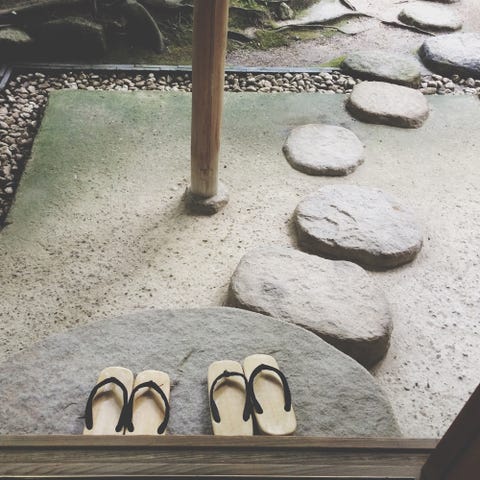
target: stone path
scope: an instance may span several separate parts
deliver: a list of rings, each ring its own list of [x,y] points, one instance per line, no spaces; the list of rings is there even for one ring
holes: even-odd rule
[[[277,247],[270,247],[264,250],[250,252],[242,259],[232,279],[230,289],[230,303],[251,310],[263,312],[301,326],[317,334],[368,368],[385,356],[389,345],[392,328],[391,312],[384,295],[361,268],[348,262],[332,261]],[[411,214],[395,201],[376,190],[362,190],[359,186],[326,186],[322,191],[302,201],[295,212],[301,247],[318,254],[353,260],[371,268],[392,268],[413,260],[422,246],[422,236]],[[363,145],[353,133],[338,126],[305,125],[293,129],[283,149],[293,168],[314,175],[345,175],[352,172],[363,160]],[[370,122],[403,127],[420,127],[429,115],[428,104],[421,95],[413,90],[378,82],[363,82],[355,87],[347,104],[349,111],[359,119]],[[479,34],[461,34],[428,39],[422,47],[421,55],[427,65],[441,73],[479,76]],[[345,72],[365,78],[382,80],[417,87],[420,81],[419,65],[408,57],[392,57],[382,52],[364,52],[358,56],[351,55],[343,62]],[[448,7],[417,3],[407,5],[399,16],[403,22],[427,29],[460,29],[462,21]],[[314,412],[303,406],[313,404],[301,397],[307,394],[307,387],[299,386],[300,406],[310,426],[300,434],[325,434],[328,425],[311,426]],[[6,412],[10,418],[19,418],[29,423],[14,425],[15,433],[34,424],[31,417],[24,418],[20,410],[41,395],[36,391]],[[172,433],[206,432],[209,424],[203,418],[198,424],[189,417],[183,419],[181,426],[172,424]],[[153,332],[159,326],[161,331],[168,332],[169,322],[181,323],[178,315],[169,313],[167,322],[149,316],[144,328]],[[192,354],[174,341],[163,349],[167,352],[183,353],[188,360]],[[194,344],[179,326],[168,338],[187,338],[187,345]],[[56,402],[52,416],[70,413],[70,406],[60,405]],[[79,428],[78,421],[73,427],[69,415],[61,427],[70,433]],[[246,332],[258,331],[258,327],[234,318],[235,322],[243,326]],[[30,350],[17,363],[17,369],[26,362],[35,363]],[[282,337],[297,345],[298,330],[290,335],[280,332]],[[395,429],[393,417],[381,411],[388,428]],[[6,389],[11,404],[17,382]],[[126,330],[124,320],[116,320],[113,328]],[[340,396],[333,388],[333,379],[326,383],[332,395]],[[45,341],[46,348],[58,353],[58,346]],[[272,324],[270,332],[264,331],[266,338],[280,330]],[[178,406],[187,411],[186,399],[179,398]],[[342,430],[348,435],[357,428],[349,425]],[[69,391],[80,387],[70,385],[62,399],[68,398]],[[49,429],[42,416],[38,428]],[[328,421],[336,421],[334,413],[326,412]],[[258,317],[257,322],[268,327],[266,318]],[[155,357],[143,357],[145,363],[155,362]],[[67,335],[61,342],[77,342]],[[211,326],[208,321],[203,328],[211,333]],[[83,343],[93,343],[80,333]],[[184,375],[183,364],[178,370],[178,376]],[[203,324],[203,318],[195,322],[195,328]],[[203,403],[203,410],[194,415],[199,418],[206,409]],[[194,389],[194,383],[189,383],[187,391]],[[210,339],[204,336],[204,343],[210,345]],[[286,357],[293,358],[296,352],[290,352]],[[320,198],[328,189],[330,196]],[[138,317],[131,317],[128,322],[137,321]],[[231,327],[226,337],[236,330]],[[195,377],[201,376],[198,371],[193,371]],[[321,319],[315,316],[321,310]],[[316,365],[309,365],[310,372]],[[222,323],[226,315],[222,312]]]
[[[422,234],[411,211],[407,209],[394,199],[380,190],[350,185],[324,186],[317,192],[310,195],[300,202],[295,212],[295,216],[299,245],[306,251],[338,259],[353,261],[371,268],[392,268],[412,261],[422,247]]]
[[[284,154],[292,167],[302,172],[312,175],[343,176],[352,172],[364,161],[364,146],[353,132],[342,127],[317,124],[311,124],[295,128],[288,136],[283,148]]]
[[[356,85],[346,103],[347,108],[353,116],[365,122],[382,124],[400,127],[411,128],[418,128],[422,126],[429,114],[429,106],[423,94],[416,90],[401,86],[382,82],[364,82]]]
[[[241,260],[232,277],[229,294],[229,305],[265,314],[301,326],[314,333],[367,367],[370,367],[384,357],[388,349],[393,326],[390,308],[385,296],[372,277],[355,263],[328,260],[283,247],[264,247],[249,251]]]
[[[271,318],[240,310],[221,308],[184,310],[161,310],[139,313],[96,323],[54,336],[14,356],[0,368],[0,402],[0,434],[81,434],[83,427],[82,417],[88,395],[102,369],[112,364],[129,368],[135,373],[150,368],[168,372],[172,380],[171,411],[168,435],[211,434],[206,377],[209,364],[215,360],[230,359],[240,361],[251,353],[266,353],[274,355],[289,381],[298,424],[297,435],[366,437],[399,436],[399,431],[388,401],[369,373],[354,361],[311,333],[305,330]]]

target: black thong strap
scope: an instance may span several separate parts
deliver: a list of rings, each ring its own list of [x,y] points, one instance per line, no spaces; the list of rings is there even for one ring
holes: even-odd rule
[[[231,372],[226,370],[218,376],[213,382],[210,389],[209,395],[210,405],[212,416],[215,422],[218,423],[221,421],[219,411],[215,401],[213,397],[214,391],[218,383],[221,379],[233,377],[240,377],[244,380],[246,392],[248,387],[247,380],[244,374],[237,372]],[[247,393],[243,413],[243,420],[248,421],[251,415],[251,407]]]
[[[170,406],[166,395],[159,385],[153,381],[149,381],[140,384],[135,387],[132,391],[128,405],[126,410],[125,419],[125,426],[129,432],[134,432],[134,426],[132,421],[133,415],[133,408],[134,400],[136,393],[140,390],[144,388],[151,388],[157,392],[161,397],[164,403],[165,407],[165,413],[163,422],[160,425],[157,430],[157,434],[163,434],[166,429],[169,420],[170,412]]]
[[[263,371],[271,371],[277,374],[280,378],[283,386],[284,396],[284,410],[288,413],[291,409],[291,394],[289,386],[286,378],[284,374],[278,369],[269,365],[261,364],[255,368],[250,376],[247,387],[249,396],[253,404],[253,408],[255,409],[256,413],[261,414],[263,413],[263,409],[257,399],[254,392],[254,381],[257,375]]]
[[[113,383],[118,386],[122,390],[123,396],[123,402],[122,409],[117,426],[115,428],[115,432],[120,432],[124,428],[124,424],[126,408],[128,403],[128,393],[127,389],[123,383],[115,377],[109,377],[98,383],[92,390],[89,396],[86,407],[85,412],[85,420],[86,428],[90,431],[93,427],[93,401],[99,389],[108,384]]]

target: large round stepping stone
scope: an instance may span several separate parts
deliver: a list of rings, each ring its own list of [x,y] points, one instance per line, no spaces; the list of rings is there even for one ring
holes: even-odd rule
[[[304,327],[367,367],[372,366],[384,357],[388,349],[393,326],[389,304],[384,294],[376,285],[368,273],[356,264],[350,262],[329,260],[288,248],[275,247],[253,249],[243,257],[231,279],[228,303],[230,305],[269,315]]]
[[[310,124],[295,128],[289,135],[283,148],[284,154],[292,167],[304,173],[315,175],[342,176],[353,172],[364,160],[364,146],[355,134],[349,130],[342,127],[317,124]]]
[[[388,125],[407,128],[417,128],[422,126],[429,114],[429,109],[427,101],[420,91],[411,89],[407,87],[381,82],[363,82],[354,86],[352,93],[346,103],[347,108],[354,117],[366,122]]]
[[[424,42],[420,50],[420,55],[423,61],[430,69],[441,74],[448,75],[456,73],[462,75],[480,78],[480,33],[459,33],[439,36],[428,39]]]
[[[411,87],[418,87],[421,82],[421,76],[420,65],[418,61],[412,57],[394,52],[389,52],[376,50],[370,51],[362,51],[350,54],[346,57],[341,66],[342,70],[346,73],[353,76],[371,80],[376,80],[389,82]]]
[[[455,11],[444,5],[439,5],[423,2],[419,2],[406,5],[399,15],[399,19],[406,24],[429,30],[440,30],[453,31],[461,29],[463,24],[462,20]]]
[[[392,268],[412,261],[422,247],[422,234],[411,211],[405,208],[394,199],[380,190],[350,185],[325,186],[299,203],[294,215],[297,227],[299,245],[305,251],[338,259],[353,261],[370,268]]]
[[[51,337],[12,357],[0,367],[0,434],[80,434],[83,429],[83,415],[86,401],[100,371],[107,366],[121,365],[137,373],[146,369],[158,369],[169,373],[173,384],[171,395],[171,414],[168,430],[169,435],[211,434],[211,429],[206,377],[209,364],[215,360],[230,359],[239,361],[253,353],[273,354],[289,380],[298,423],[298,435],[371,437],[400,435],[388,401],[369,373],[355,361],[306,330],[269,317],[237,309],[213,308],[168,311],[148,311],[99,322]]]

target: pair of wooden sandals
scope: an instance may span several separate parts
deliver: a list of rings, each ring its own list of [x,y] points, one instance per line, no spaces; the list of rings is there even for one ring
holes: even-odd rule
[[[255,430],[260,434],[269,435],[288,435],[293,434],[296,428],[296,419],[292,405],[291,394],[286,377],[280,370],[276,361],[272,356],[257,354],[246,357],[242,365],[237,362],[228,360],[216,362],[210,365],[208,372],[209,398],[213,431],[215,435],[233,436],[237,435],[244,436],[253,435]]]
[[[214,435],[254,435],[254,418],[259,433],[270,435],[290,435],[296,430],[296,421],[291,401],[291,395],[287,380],[273,357],[266,355],[252,355],[245,359],[242,366],[236,361],[222,361],[211,364],[208,371],[208,383],[210,407]],[[93,435],[110,435],[121,434],[148,435],[165,434],[170,414],[170,379],[167,373],[154,370],[149,370],[139,373],[136,378],[130,370],[120,367],[108,367],[101,372],[96,385],[90,393],[85,412],[85,425],[84,434]]]
[[[114,435],[122,434],[145,435],[165,434],[170,414],[169,398],[170,392],[170,379],[168,374],[154,370],[149,370],[139,373],[134,380],[134,374],[130,370],[120,367],[110,367],[105,369],[100,373],[97,384],[90,393],[85,412],[85,423],[84,434],[91,435]]]

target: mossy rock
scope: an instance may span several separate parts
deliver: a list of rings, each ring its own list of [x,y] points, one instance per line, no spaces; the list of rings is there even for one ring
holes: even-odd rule
[[[230,6],[229,13],[229,26],[236,28],[243,29],[251,27],[261,27],[271,22],[272,18],[268,9],[259,7],[257,8],[247,8],[234,3]]]
[[[48,53],[86,58],[94,58],[103,56],[107,50],[105,35],[103,26],[97,23],[81,17],[67,17],[50,21],[42,25],[39,34],[41,44],[44,49],[48,49]]]
[[[146,47],[160,53],[165,49],[163,36],[155,20],[144,6],[139,3],[135,0],[127,0],[123,6],[123,13],[127,20],[127,27],[130,39],[135,45]]]
[[[30,47],[33,43],[32,38],[24,31],[16,28],[8,27],[0,29],[0,59],[13,59],[22,56]]]

